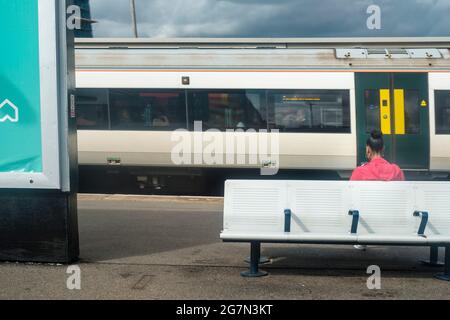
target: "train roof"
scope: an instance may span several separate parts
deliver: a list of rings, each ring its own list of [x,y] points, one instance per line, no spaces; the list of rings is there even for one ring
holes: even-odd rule
[[[187,70],[224,69],[268,70],[273,69],[290,70],[294,69],[305,70],[420,70],[427,71],[450,70],[450,38],[380,38],[288,39],[133,39],[97,39],[76,39],[76,69],[116,70],[127,69]]]

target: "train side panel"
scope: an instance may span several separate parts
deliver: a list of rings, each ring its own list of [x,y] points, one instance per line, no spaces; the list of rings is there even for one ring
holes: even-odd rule
[[[350,111],[351,133],[281,133],[270,139],[279,139],[279,158],[276,164],[280,169],[305,169],[350,170],[356,167],[356,123],[354,74],[347,72],[197,72],[189,71],[185,72],[127,71],[94,71],[82,70],[77,72],[77,88],[111,88],[200,89],[293,89],[348,90],[350,94]],[[106,165],[116,161],[125,166],[175,166],[171,153],[178,144],[172,132],[132,131],[91,131],[79,130],[79,156],[81,165]],[[192,160],[190,164],[185,164],[181,166],[202,167],[235,168],[243,167],[260,168],[262,163],[228,164],[224,161],[218,164],[198,163],[194,161],[197,150],[193,150],[190,156]],[[250,141],[251,133],[221,133],[223,140]],[[194,141],[195,137],[203,141],[211,141],[208,137],[209,133],[199,133],[185,132],[185,141]],[[190,77],[190,86],[182,85],[182,77]],[[253,151],[247,143],[245,151],[246,157],[251,156]],[[226,144],[217,158],[225,158]],[[204,152],[207,143],[205,143],[199,152]],[[236,149],[236,156],[242,155]]]
[[[430,104],[430,140],[431,144],[430,169],[432,171],[442,171],[446,172],[450,171],[450,134],[438,134],[436,126],[436,112],[437,108],[436,101],[436,91],[440,90],[445,91],[450,91],[450,73],[439,73],[430,73],[429,76]]]
[[[170,132],[94,131],[79,131],[78,135],[79,151],[79,161],[81,165],[109,165],[167,167],[175,166],[186,167],[248,168],[259,168],[263,166],[261,155],[258,150],[253,150],[248,141],[259,141],[252,138],[252,133],[222,133],[216,134],[187,132],[174,134]],[[356,166],[356,156],[354,136],[350,134],[335,135],[321,134],[281,134],[277,136],[269,134],[266,140],[269,148],[272,140],[279,139],[279,159],[274,158],[274,164],[281,169],[310,169],[333,170],[350,170]],[[218,152],[215,156],[215,163],[210,163],[208,148],[215,134],[215,141],[222,141],[222,152]],[[226,150],[231,146],[234,150],[234,159],[232,163],[227,163]],[[182,148],[187,157],[181,164],[176,153]],[[193,140],[198,141],[204,141],[199,147],[202,153],[196,152]],[[245,152],[240,152],[238,148],[239,141],[245,141]],[[243,157],[247,160],[242,164],[238,163],[237,159]],[[188,142],[186,149],[181,145],[184,141]],[[257,163],[250,161],[251,157],[258,159]],[[202,159],[200,163],[195,159]],[[227,141],[235,142],[227,144]]]

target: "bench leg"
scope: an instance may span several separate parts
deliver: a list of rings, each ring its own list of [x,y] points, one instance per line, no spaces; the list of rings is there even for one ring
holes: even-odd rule
[[[430,267],[441,267],[445,265],[441,262],[439,262],[439,256],[438,258],[439,252],[439,247],[437,246],[431,246],[430,249],[430,259],[428,260],[421,260],[420,262],[424,265]]]
[[[259,266],[261,247],[261,243],[259,242],[251,242],[251,246],[250,265],[250,270],[245,272],[241,272],[241,276],[246,277],[258,277],[267,276],[268,274],[267,272],[261,271],[259,270]]]
[[[444,273],[443,273],[436,275],[436,278],[440,280],[449,281],[450,281],[450,245],[447,245],[446,247],[445,258]]]
[[[271,261],[268,257],[262,256],[261,258],[260,256],[259,263],[260,265],[265,264],[271,263],[269,262]],[[249,264],[251,263],[251,258],[250,256],[248,257],[243,261]]]

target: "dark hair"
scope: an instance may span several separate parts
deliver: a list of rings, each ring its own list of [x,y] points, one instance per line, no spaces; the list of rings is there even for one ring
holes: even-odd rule
[[[367,141],[367,146],[369,146],[373,151],[377,153],[381,153],[383,151],[384,147],[384,143],[383,134],[381,131],[377,130],[373,130],[370,134],[370,136]]]

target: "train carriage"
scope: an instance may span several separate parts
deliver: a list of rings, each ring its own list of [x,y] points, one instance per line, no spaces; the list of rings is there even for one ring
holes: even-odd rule
[[[309,178],[328,176],[347,178],[352,170],[365,161],[365,141],[371,129],[380,129],[386,136],[386,158],[399,164],[411,178],[429,179],[448,178],[450,170],[450,50],[447,42],[400,41],[396,39],[372,40],[355,45],[343,40],[332,43],[302,43],[277,40],[247,44],[244,40],[233,43],[195,42],[172,44],[142,41],[88,39],[78,41],[76,53],[77,65],[77,107],[79,131],[79,159],[82,172],[90,179],[101,171],[96,180],[119,186],[130,185],[144,192],[184,192],[205,193],[227,178],[248,175],[258,177],[260,168],[277,167],[279,175],[296,178],[303,173]],[[255,134],[277,135],[279,153],[278,158],[255,162],[195,161],[206,158],[207,148],[191,148],[190,162],[174,163],[174,130],[190,140],[210,141],[209,136],[221,132],[229,139],[249,138]],[[236,155],[250,158],[256,150],[247,145],[240,149],[232,148]],[[215,156],[226,160],[228,150],[225,142]],[[201,122],[201,133],[195,126]],[[191,183],[198,178],[204,183]],[[194,184],[200,190],[192,190]]]

